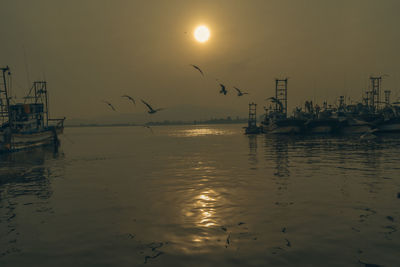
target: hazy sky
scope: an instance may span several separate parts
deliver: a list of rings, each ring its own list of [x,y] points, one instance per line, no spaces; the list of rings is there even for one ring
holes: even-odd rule
[[[135,108],[119,96],[126,94],[145,99],[157,107],[175,108],[184,105],[205,108],[233,110],[246,115],[248,101],[256,101],[260,108],[265,103],[262,99],[274,95],[274,78],[289,76],[289,110],[309,99],[321,102],[326,99],[332,103],[340,94],[360,100],[362,90],[367,87],[369,74],[390,74],[384,81],[384,88],[393,90],[393,100],[400,95],[399,85],[400,73],[400,15],[400,0],[331,0],[273,0],[213,1],[167,0],[163,1],[79,0],[62,1],[58,0],[0,0],[0,66],[10,65],[13,75],[13,94],[22,97],[34,80],[46,79],[49,84],[52,114],[72,118],[88,118],[112,113],[101,100],[110,100],[121,113],[144,113],[145,109],[141,103]],[[250,92],[250,96],[239,98],[230,91],[227,96],[220,96],[216,78],[230,87],[236,86]],[[211,30],[211,40],[202,44],[195,41],[193,35],[195,26],[206,24]],[[188,65],[197,64],[205,71],[205,79]]]

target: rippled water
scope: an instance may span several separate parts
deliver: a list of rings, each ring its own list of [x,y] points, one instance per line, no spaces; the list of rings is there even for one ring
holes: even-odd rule
[[[292,137],[244,136],[240,125],[215,125],[206,126],[152,127],[153,132],[143,127],[66,128],[60,151],[41,149],[1,157],[0,170],[0,266],[276,266],[363,266],[367,263],[385,266],[400,266],[399,243],[400,199],[397,195],[400,191],[400,137],[384,136],[372,141],[362,141],[357,137]]]

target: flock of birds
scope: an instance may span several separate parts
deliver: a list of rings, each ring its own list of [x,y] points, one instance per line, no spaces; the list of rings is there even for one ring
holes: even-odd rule
[[[154,108],[147,102],[140,98],[141,102],[146,106],[148,114],[153,114],[158,113],[156,112],[166,109],[164,108]],[[220,89],[219,93],[225,95],[227,95],[228,91],[226,86],[223,84],[217,79],[216,80],[219,85]],[[241,96],[250,94],[247,92],[245,92],[240,89],[236,87],[232,87],[237,91],[237,96],[241,97]],[[136,102],[134,98],[126,94],[125,94],[120,97],[125,98],[136,106]],[[192,67],[196,70],[204,77],[204,73],[200,67],[196,65],[190,64],[191,68]],[[104,103],[109,106],[110,109],[114,111],[118,111],[116,109],[109,101],[103,100]],[[145,124],[144,127],[150,128],[149,126]]]
[[[226,90],[226,86],[224,84],[220,83],[218,79],[216,79],[220,87],[220,89],[219,93],[225,95],[229,92]],[[237,96],[242,96],[248,94],[250,93],[248,93],[243,91],[236,87],[232,87],[237,91]],[[204,78],[204,74],[200,67],[199,67],[196,65],[190,64],[190,66],[191,66],[200,72],[200,73]]]
[[[165,109],[163,108],[159,108],[155,109],[149,104],[143,100],[141,98],[141,102],[148,108],[148,112],[149,114],[153,114],[159,111]],[[136,106],[136,102],[134,98],[130,96],[125,94],[126,95],[120,96],[129,100]],[[103,102],[109,106],[113,111],[116,111],[116,109],[110,102],[103,100]]]

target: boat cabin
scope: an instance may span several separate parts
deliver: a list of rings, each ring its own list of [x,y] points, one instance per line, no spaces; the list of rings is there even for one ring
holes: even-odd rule
[[[42,131],[45,127],[44,105],[41,103],[34,103],[26,104],[18,103],[20,104],[10,105],[10,125],[12,130],[18,132],[33,132]]]

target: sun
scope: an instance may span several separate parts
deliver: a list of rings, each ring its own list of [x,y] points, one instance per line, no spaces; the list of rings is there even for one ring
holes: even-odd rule
[[[202,25],[197,27],[194,32],[194,36],[197,41],[203,43],[209,40],[210,35],[210,31],[209,30],[206,26]]]

